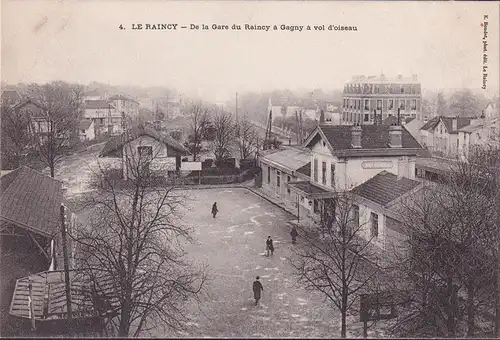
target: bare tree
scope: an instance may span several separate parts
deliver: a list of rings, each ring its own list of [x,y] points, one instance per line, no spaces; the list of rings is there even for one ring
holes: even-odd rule
[[[91,278],[94,296],[99,296],[101,301],[108,301],[107,305],[108,313],[117,317],[111,321],[118,336],[124,337],[131,336],[137,337],[152,329],[162,328],[173,330],[184,330],[189,319],[186,310],[187,302],[197,300],[203,292],[207,278],[205,266],[200,267],[184,258],[183,241],[192,242],[191,228],[183,225],[181,210],[185,197],[171,187],[162,186],[155,175],[156,171],[161,171],[162,161],[156,158],[157,152],[146,147],[128,147],[124,153],[129,175],[127,185],[121,189],[104,175],[105,167],[101,165],[98,175],[107,185],[103,186],[103,191],[89,202],[94,208],[88,227],[80,231],[75,237],[80,249],[77,259],[77,269]],[[108,289],[100,289],[100,282],[111,282]]]
[[[190,134],[189,139],[187,143],[188,149],[193,156],[193,160],[196,161],[198,157],[201,150],[201,144],[205,136],[206,130],[210,121],[210,113],[209,109],[200,102],[192,104],[189,108],[190,116]]]
[[[481,109],[478,101],[473,93],[469,89],[465,89],[454,93],[453,94],[450,101],[450,110],[456,115],[462,117],[475,117],[481,115]]]
[[[232,115],[228,112],[224,111],[221,109],[217,109],[213,119],[213,125],[215,132],[215,137],[212,143],[212,149],[214,153],[216,163],[219,164],[223,160],[231,156],[232,143],[234,143],[236,134],[236,130]]]
[[[256,141],[257,143],[258,134],[253,124],[249,120],[246,114],[237,124],[236,130],[237,136],[238,147],[241,159],[248,159],[256,150],[257,146]]]
[[[55,167],[57,163],[61,158],[66,150],[70,147],[71,140],[77,132],[78,125],[83,113],[83,88],[78,85],[73,85],[62,82],[54,82],[49,84],[41,85],[32,84],[29,88],[29,94],[42,108],[40,117],[32,117],[38,121],[38,126],[32,125],[33,131],[35,135],[35,145],[42,159],[50,169],[52,178],[55,174]]]
[[[11,108],[2,107],[2,118],[1,131],[2,143],[1,145],[4,165],[10,163],[12,168],[16,168],[21,165],[21,161],[24,155],[29,149],[32,140],[30,132],[30,121],[29,112],[17,107]],[[5,158],[7,155],[7,161]]]
[[[346,320],[348,313],[357,307],[358,295],[369,288],[370,283],[377,276],[377,266],[369,261],[375,257],[371,244],[372,238],[364,236],[366,224],[360,222],[360,212],[354,196],[349,193],[339,193],[337,197],[325,201],[322,214],[321,225],[323,229],[323,237],[304,228],[299,232],[302,246],[293,250],[294,255],[290,260],[297,276],[299,281],[304,284],[306,289],[317,291],[324,295],[325,299],[330,301],[341,313],[341,337],[346,338],[347,326]]]

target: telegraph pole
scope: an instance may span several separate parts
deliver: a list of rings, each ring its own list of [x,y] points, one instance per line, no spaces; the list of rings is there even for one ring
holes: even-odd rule
[[[60,210],[60,218],[61,226],[62,240],[64,263],[65,285],[66,294],[67,310],[67,320],[68,332],[71,328],[72,318],[71,293],[71,285],[69,273],[69,262],[68,253],[66,228],[65,217],[65,207],[61,203]]]

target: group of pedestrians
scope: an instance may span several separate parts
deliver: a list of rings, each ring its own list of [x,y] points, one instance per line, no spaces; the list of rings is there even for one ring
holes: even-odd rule
[[[253,283],[252,287],[255,301],[255,305],[257,305],[261,297],[261,293],[264,289],[262,284],[259,280],[260,278],[258,275]],[[271,236],[268,236],[266,243],[266,256],[268,257],[269,255],[273,256],[274,252],[274,245]],[[292,238],[292,244],[295,244],[298,234],[297,230],[295,226],[293,226],[290,234]],[[218,202],[214,202],[212,206],[212,210],[211,212],[214,219],[218,212],[217,203]]]

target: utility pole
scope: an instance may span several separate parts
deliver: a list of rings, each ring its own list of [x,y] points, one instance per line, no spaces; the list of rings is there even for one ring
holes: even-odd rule
[[[60,210],[60,216],[62,239],[63,253],[64,263],[65,285],[66,294],[67,310],[67,323],[68,331],[72,330],[71,329],[72,317],[71,294],[71,286],[69,272],[69,262],[68,253],[66,228],[65,217],[65,207],[61,203]]]

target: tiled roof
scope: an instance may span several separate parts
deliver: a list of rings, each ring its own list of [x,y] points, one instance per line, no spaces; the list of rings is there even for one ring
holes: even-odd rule
[[[421,157],[423,158],[417,157],[415,163],[415,168],[443,173],[450,172],[455,165],[456,167],[457,161],[450,159],[439,158],[433,157]]]
[[[1,177],[0,182],[1,195],[0,202],[0,217],[5,220],[18,226],[32,229],[47,234],[51,235],[58,231],[60,204],[61,206],[63,196],[62,187],[62,182],[54,179],[30,168],[23,166]]]
[[[305,175],[309,177],[311,176],[311,162],[308,162],[307,164],[297,169],[297,173],[298,172]]]
[[[351,190],[354,193],[373,202],[377,203],[384,206],[421,184],[420,182],[406,178],[397,179],[397,176],[386,171],[383,171]]]
[[[363,125],[362,127],[361,142],[361,149],[392,149],[389,145],[389,126],[383,125]],[[337,126],[321,125],[319,127],[322,131],[330,144],[334,150],[342,150],[355,149],[352,145],[352,137],[351,130],[352,126],[343,125]],[[402,126],[402,149],[421,149],[422,147],[408,131]]]
[[[183,154],[188,156],[189,151],[180,143],[168,135],[160,132],[154,129],[147,127],[134,127],[130,131],[114,137],[107,142],[104,147],[100,153],[99,157],[105,157],[110,153],[122,147],[129,142],[141,136],[148,136],[153,138],[169,146]]]
[[[89,128],[91,126],[92,122],[91,120],[81,120],[80,123],[80,129],[85,130]]]
[[[114,106],[103,100],[86,100],[85,103],[85,109],[111,109],[111,110],[115,109]]]
[[[475,117],[451,117],[439,116],[430,120],[423,126],[422,126],[421,130],[431,131],[438,125],[439,121],[443,121],[448,133],[458,133],[458,130],[466,126],[470,125],[471,121]],[[453,131],[453,121],[455,118],[457,121],[457,129]]]
[[[305,165],[310,162],[310,150],[308,149],[289,148],[284,150],[273,153],[262,157],[262,161],[268,161],[273,162],[294,171]]]

